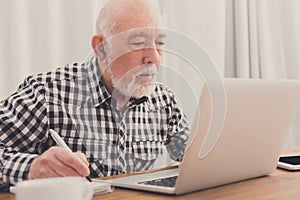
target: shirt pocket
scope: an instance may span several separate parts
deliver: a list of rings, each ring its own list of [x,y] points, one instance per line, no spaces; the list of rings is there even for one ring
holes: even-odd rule
[[[151,110],[144,113],[137,113],[136,115],[132,116],[132,122],[127,124],[128,130],[131,133],[128,135],[132,136],[133,140],[137,142],[142,141],[159,141],[163,140],[163,134],[167,128],[167,118],[164,114],[163,116],[160,110]]]
[[[156,159],[163,154],[163,148],[164,146],[162,141],[137,141],[132,143],[132,146],[135,159],[137,159],[145,161],[151,161]]]
[[[63,138],[70,148],[75,152],[75,151],[79,151],[85,154],[89,162],[93,162],[97,160],[105,160],[107,156],[106,157],[107,146],[107,142],[101,139],[80,138],[77,137],[65,137]]]

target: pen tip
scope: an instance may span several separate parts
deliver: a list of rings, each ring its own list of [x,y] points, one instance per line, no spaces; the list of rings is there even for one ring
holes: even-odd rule
[[[90,182],[92,182],[91,178],[88,176],[85,178]]]

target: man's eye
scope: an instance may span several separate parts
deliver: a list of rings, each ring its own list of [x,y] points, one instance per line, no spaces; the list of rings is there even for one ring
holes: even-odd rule
[[[165,43],[161,41],[157,41],[155,42],[157,46],[161,46],[165,45]]]
[[[131,47],[131,50],[138,50],[144,48],[146,44],[144,41],[138,41],[134,42],[130,42],[129,45],[130,49]]]
[[[143,42],[133,42],[129,45],[140,46],[144,46],[145,43]]]

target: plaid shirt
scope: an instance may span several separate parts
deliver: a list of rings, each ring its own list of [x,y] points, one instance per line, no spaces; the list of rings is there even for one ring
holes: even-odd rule
[[[49,134],[48,129],[55,129],[73,151],[80,151],[85,154],[90,164],[91,177],[99,177],[144,170],[151,168],[155,160],[162,155],[164,147],[168,150],[170,157],[178,162],[182,158],[189,132],[189,126],[171,91],[161,84],[157,84],[155,90],[151,96],[138,99],[130,99],[125,111],[121,112],[116,108],[111,96],[106,89],[101,79],[101,74],[95,56],[86,63],[69,65],[59,68],[55,71],[28,77],[19,87],[17,91],[5,100],[0,102],[0,182],[13,184],[27,178],[30,164],[34,158],[56,144]]]

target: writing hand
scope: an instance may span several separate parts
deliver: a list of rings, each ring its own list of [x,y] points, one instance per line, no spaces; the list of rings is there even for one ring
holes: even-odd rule
[[[71,152],[61,147],[54,146],[50,148],[45,152],[36,158],[32,162],[29,170],[28,179],[47,178],[53,177],[68,176],[80,176],[84,177],[89,175],[89,167],[88,169],[89,164],[86,159],[85,155],[79,152]]]

